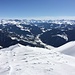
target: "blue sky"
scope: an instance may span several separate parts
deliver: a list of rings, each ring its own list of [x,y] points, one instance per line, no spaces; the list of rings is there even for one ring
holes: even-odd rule
[[[74,17],[75,15],[75,0],[0,0],[0,18],[33,18],[36,17],[34,18],[42,17],[40,18],[49,17]]]

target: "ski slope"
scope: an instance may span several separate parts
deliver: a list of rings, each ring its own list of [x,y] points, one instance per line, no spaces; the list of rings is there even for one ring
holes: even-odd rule
[[[75,59],[74,54],[75,50],[74,52],[75,49],[74,44],[75,46],[75,42],[71,42],[69,43],[68,43],[58,48],[57,48],[50,50],[41,48],[33,47],[25,46],[18,44],[8,47],[10,48],[1,49],[0,52],[0,75],[75,75]],[[73,56],[72,54],[73,52]]]

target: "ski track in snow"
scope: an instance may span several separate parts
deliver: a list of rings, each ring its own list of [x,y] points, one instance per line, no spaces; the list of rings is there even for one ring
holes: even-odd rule
[[[75,57],[73,56],[74,55],[74,51],[75,47],[74,48],[75,42],[71,42],[67,44],[66,43],[66,47],[65,45],[58,48],[57,48],[50,50],[41,48],[33,47],[25,46],[18,44],[15,45],[8,48],[2,49],[0,51],[0,75],[75,75]],[[69,55],[68,52],[69,48],[71,50],[72,48],[72,52],[70,51]],[[73,53],[73,55],[71,54]]]

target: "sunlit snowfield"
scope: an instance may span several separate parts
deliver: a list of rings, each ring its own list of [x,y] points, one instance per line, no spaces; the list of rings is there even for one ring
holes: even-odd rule
[[[75,46],[75,40],[74,42],[70,42],[60,47],[52,49],[52,50],[45,49],[41,48],[35,47],[24,46],[20,44],[17,44],[7,48],[3,49],[0,50],[0,75],[75,75],[75,52],[74,54]]]

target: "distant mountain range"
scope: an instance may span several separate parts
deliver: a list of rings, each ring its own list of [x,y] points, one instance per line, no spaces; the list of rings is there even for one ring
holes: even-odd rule
[[[0,48],[3,48],[8,47],[15,44],[19,43],[23,45],[27,45],[40,47],[49,48],[58,47],[70,41],[75,41],[75,20],[63,20],[65,19],[59,20],[32,20],[34,19],[30,20],[24,19],[23,20],[15,19],[4,19],[0,20]]]
[[[1,19],[0,22],[0,24],[5,24],[9,23],[14,24],[24,24],[37,23],[49,23],[62,24],[72,24],[70,25],[75,24],[75,20],[67,20],[63,19],[59,20],[37,20],[33,19],[29,20],[25,19],[19,20],[21,19]]]

